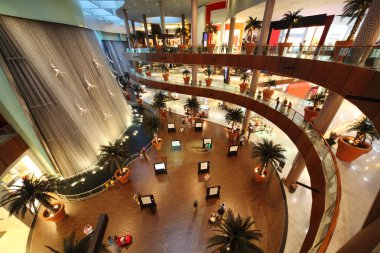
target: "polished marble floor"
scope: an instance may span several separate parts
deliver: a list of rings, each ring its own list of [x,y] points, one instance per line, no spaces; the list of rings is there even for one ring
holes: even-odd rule
[[[215,212],[221,203],[226,203],[227,207],[244,216],[252,216],[255,221],[255,228],[261,230],[264,236],[259,244],[266,252],[278,252],[280,247],[285,226],[285,206],[279,178],[272,170],[267,182],[260,184],[256,183],[253,178],[253,169],[257,161],[250,159],[251,142],[240,148],[237,157],[227,157],[227,148],[232,142],[228,141],[226,127],[210,122],[205,122],[203,132],[195,132],[193,128],[187,128],[183,134],[178,130],[183,117],[173,113],[169,113],[168,121],[177,125],[177,133],[167,133],[166,127],[161,131],[160,136],[164,141],[163,149],[159,151],[152,149],[148,152],[149,160],[139,158],[129,166],[131,170],[131,182],[122,187],[117,186],[85,201],[66,203],[66,209],[68,216],[62,223],[55,224],[38,220],[34,229],[31,247],[31,252],[45,252],[44,245],[49,245],[60,249],[62,244],[62,238],[67,236],[74,230],[79,236],[83,236],[82,228],[88,223],[94,226],[100,213],[108,213],[110,220],[105,236],[130,232],[133,236],[134,242],[125,252],[146,253],[144,252],[161,253],[185,252],[183,253],[207,252],[207,238],[214,233],[215,226],[207,222],[211,212]],[[157,213],[153,216],[149,210],[141,210],[133,198],[136,193],[143,195],[148,194],[153,194],[157,204]],[[221,199],[205,200],[206,187],[221,185]],[[199,161],[211,161],[210,177],[208,181],[197,173]],[[157,162],[167,162],[168,174],[155,176],[153,165]],[[213,141],[213,148],[210,153],[201,149],[202,137],[211,137]],[[172,151],[171,140],[182,140],[182,151]],[[194,213],[193,206],[194,200],[198,200],[199,204],[198,210]]]

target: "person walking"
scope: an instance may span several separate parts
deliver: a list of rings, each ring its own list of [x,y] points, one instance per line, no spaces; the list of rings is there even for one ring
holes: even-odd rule
[[[275,101],[276,101],[276,104],[275,109],[277,110],[278,107],[280,102],[280,98],[278,96]]]
[[[195,213],[197,210],[198,206],[198,202],[196,199],[193,203],[194,211]]]
[[[245,136],[246,135],[242,134],[239,141],[240,141],[239,145],[242,146],[244,145],[245,137]]]
[[[219,219],[223,218],[223,216],[225,212],[226,205],[227,204],[223,203],[219,206],[221,207],[217,210],[218,216]]]

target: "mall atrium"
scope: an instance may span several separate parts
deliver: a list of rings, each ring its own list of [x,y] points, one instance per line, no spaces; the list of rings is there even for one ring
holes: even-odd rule
[[[0,0],[0,253],[89,252],[181,253],[342,252],[363,253],[380,251],[380,0],[65,0]]]

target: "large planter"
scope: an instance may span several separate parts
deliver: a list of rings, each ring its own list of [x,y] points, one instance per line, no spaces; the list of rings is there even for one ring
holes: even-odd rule
[[[140,97],[137,101],[138,105],[141,106],[143,105],[143,101]]]
[[[142,68],[137,68],[136,71],[137,73],[142,74]]]
[[[190,79],[190,77],[188,76],[184,77],[183,76],[184,84],[189,85]]]
[[[278,56],[283,56],[284,50],[285,52],[285,48],[288,48],[292,46],[292,43],[286,42],[288,43],[278,43]]]
[[[156,52],[162,52],[162,46],[160,45],[156,45],[155,48]]]
[[[210,87],[212,83],[213,79],[211,78],[206,78],[205,80],[207,88],[208,87]]]
[[[245,46],[246,50],[246,54],[249,55],[251,55],[252,54],[254,49],[256,45],[255,43],[246,43]]]
[[[312,110],[312,107],[305,107],[304,110],[304,117],[305,121],[311,123],[316,119],[319,114],[320,110],[319,108],[316,110]]]
[[[335,61],[342,61],[344,57],[343,55],[340,56],[339,54],[341,49],[345,48],[352,47],[354,42],[352,41],[336,41],[335,44],[334,48],[334,52],[333,56]]]
[[[274,93],[274,90],[272,90],[266,89],[262,91],[263,95],[263,99],[266,101],[270,100]]]
[[[207,50],[209,54],[213,54],[214,50],[216,45],[214,44],[210,44],[207,46]]]
[[[184,53],[186,51],[187,45],[181,44],[178,46],[179,48],[180,53]]]
[[[228,134],[228,138],[230,141],[234,141],[238,133],[237,132],[233,132],[229,131]]]
[[[151,71],[146,71],[146,76],[151,77]]]
[[[363,147],[357,147],[349,144],[348,142],[353,142],[354,138],[355,137],[347,136],[340,136],[338,140],[338,146],[336,154],[336,157],[345,162],[351,163],[354,160],[363,155],[368,153],[372,150],[372,146],[367,142],[363,143]]]
[[[166,73],[162,74],[164,81],[168,81],[169,75],[169,73]]]
[[[165,120],[166,120],[167,116],[167,111],[165,110],[160,110],[160,114],[162,119]]]
[[[259,175],[258,170],[259,172],[259,167],[256,167],[254,170],[254,178],[256,182],[261,183],[265,182],[267,179],[268,175],[268,171],[265,169],[263,173],[263,175]]]
[[[58,208],[58,210],[54,213],[49,212],[46,208],[43,209],[42,214],[42,219],[48,221],[54,222],[57,223],[61,221],[66,217],[65,206],[63,202],[52,202],[52,205]]]
[[[154,139],[152,142],[152,144],[156,150],[161,150],[162,146],[162,142],[163,142],[161,138],[158,138],[158,142],[157,143]]]
[[[240,89],[240,93],[245,93],[248,87],[248,84],[246,83],[240,83],[239,85]]]
[[[128,182],[129,180],[130,174],[130,170],[128,168],[124,167],[124,168],[116,170],[114,174],[115,178],[119,181],[124,184]]]

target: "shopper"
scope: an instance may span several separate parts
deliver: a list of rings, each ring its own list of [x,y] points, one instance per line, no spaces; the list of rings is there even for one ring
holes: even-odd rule
[[[244,145],[245,137],[245,136],[243,133],[242,136],[241,136],[239,141],[240,141],[239,145],[242,146]]]
[[[193,203],[194,211],[195,213],[197,210],[198,206],[198,202],[196,199]]]
[[[280,102],[280,98],[278,96],[275,101],[276,101],[276,104],[275,109],[277,110],[278,107]]]

